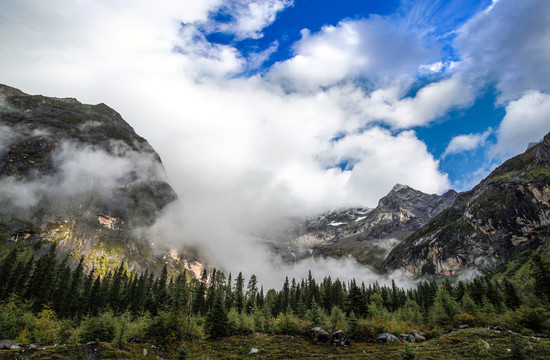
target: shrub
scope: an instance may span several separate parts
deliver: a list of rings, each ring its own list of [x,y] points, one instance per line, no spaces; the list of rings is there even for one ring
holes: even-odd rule
[[[384,326],[380,323],[371,319],[360,319],[357,321],[357,325],[354,336],[354,339],[362,341],[375,340],[378,334],[385,332]]]
[[[293,335],[297,335],[301,333],[304,325],[298,318],[293,315],[289,314],[285,314],[281,313],[275,320],[275,332],[278,334]]]
[[[522,328],[526,328],[536,332],[544,332],[548,330],[548,320],[549,316],[545,309],[541,308],[529,308],[522,305],[521,307],[507,314],[507,323],[509,327],[516,331],[521,332]]]
[[[123,342],[126,342],[133,338],[138,336],[145,338],[152,321],[150,314],[148,312],[143,315],[132,320],[128,313],[122,315],[118,318],[116,331],[117,335],[116,338]]]
[[[82,333],[82,342],[99,341],[110,342],[113,340],[115,333],[115,321],[111,312],[105,312],[96,317],[91,317],[84,320],[80,325]]]
[[[460,325],[467,325],[471,327],[474,327],[479,326],[479,321],[477,317],[472,315],[468,313],[462,313],[454,316],[453,323],[455,327],[459,326]]]
[[[183,322],[183,319],[173,312],[169,311],[161,311],[157,317],[153,318],[147,330],[147,337],[155,342],[165,344],[180,341],[182,340],[186,329]]]
[[[189,356],[189,350],[185,344],[182,344],[177,350],[175,359],[178,360],[184,360],[188,358]]]
[[[32,341],[39,344],[52,344],[58,342],[60,337],[61,327],[61,322],[56,319],[56,316],[54,311],[48,308],[41,311],[36,319],[35,326],[32,332]]]
[[[417,354],[416,350],[407,343],[406,342],[402,351],[401,350],[401,355],[404,360],[412,360],[416,359],[417,355]]]
[[[329,320],[329,329],[332,333],[333,332],[340,330],[347,332],[348,330],[348,326],[345,314],[344,313],[341,309],[337,307],[333,307],[331,313]]]
[[[204,326],[205,322],[204,318],[200,317],[191,317],[191,319],[185,319],[184,323],[184,329],[185,331],[184,336],[189,339],[193,338],[200,339],[204,338],[205,334]]]
[[[35,315],[31,312],[29,303],[20,301],[17,298],[13,297],[6,303],[0,304],[0,338],[5,339],[15,339],[26,327],[28,332],[34,327],[36,320]]]

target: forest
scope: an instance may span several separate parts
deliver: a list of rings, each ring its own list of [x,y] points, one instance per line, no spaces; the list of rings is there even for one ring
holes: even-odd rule
[[[85,273],[82,258],[76,267],[69,266],[69,260],[57,258],[55,244],[39,259],[27,248],[16,245],[2,251],[0,263],[0,339],[11,339],[22,344],[83,344],[91,342],[103,342],[116,344],[151,343],[178,349],[179,358],[187,358],[194,342],[218,340],[226,337],[259,334],[306,337],[312,327],[320,327],[330,334],[338,330],[344,331],[352,343],[375,342],[380,334],[408,334],[414,330],[421,331],[429,341],[454,329],[487,327],[506,330],[523,335],[545,337],[550,329],[550,262],[547,255],[537,252],[497,273],[467,281],[452,279],[424,281],[409,289],[400,288],[395,285],[365,284],[358,279],[345,282],[327,277],[318,283],[311,272],[306,279],[286,279],[280,289],[264,289],[254,274],[247,279],[240,273],[235,276],[215,269],[209,272],[204,270],[199,281],[183,270],[171,277],[166,266],[158,276],[147,271],[138,274],[127,271],[125,264],[101,277],[92,270]]]

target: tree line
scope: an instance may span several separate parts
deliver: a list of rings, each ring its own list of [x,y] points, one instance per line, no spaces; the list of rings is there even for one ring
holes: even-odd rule
[[[158,276],[148,271],[140,273],[129,272],[124,264],[102,276],[96,276],[94,269],[86,273],[82,257],[76,267],[71,267],[67,259],[58,259],[54,244],[44,256],[36,258],[31,252],[13,246],[0,260],[0,299],[4,310],[16,301],[34,314],[41,314],[45,309],[59,321],[69,321],[74,328],[83,322],[89,324],[106,316],[133,321],[144,317],[148,319],[142,329],[143,336],[159,341],[176,340],[192,336],[207,336],[214,338],[241,333],[256,332],[298,334],[312,326],[323,326],[332,330],[343,329],[356,338],[367,340],[382,331],[405,332],[414,327],[433,332],[462,323],[470,325],[504,324],[508,326],[535,331],[547,331],[550,294],[550,264],[544,255],[536,252],[529,261],[533,282],[529,288],[506,278],[477,277],[471,281],[424,281],[409,289],[400,288],[393,282],[388,286],[376,282],[368,284],[354,280],[344,282],[329,276],[318,282],[311,273],[304,279],[286,279],[280,289],[263,289],[255,275],[246,280],[240,272],[236,277],[215,269],[211,271],[203,270],[200,279],[196,279],[185,271],[170,277],[166,265]],[[0,312],[0,333],[11,325],[6,323],[14,319]],[[148,333],[147,327],[158,329]],[[95,325],[101,327],[101,320]]]

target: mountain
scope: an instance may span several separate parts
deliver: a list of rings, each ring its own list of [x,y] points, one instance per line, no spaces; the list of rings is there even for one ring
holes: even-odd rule
[[[450,275],[491,271],[508,262],[542,246],[548,250],[550,237],[550,133],[540,143],[529,148],[526,152],[506,161],[470,191],[460,194],[453,205],[406,239],[389,254],[382,265],[387,270],[402,267],[413,275]]]
[[[53,243],[57,244],[59,255],[67,255],[73,263],[83,256],[86,265],[101,273],[124,262],[132,269],[156,268],[158,262],[149,241],[136,231],[152,224],[165,206],[176,199],[176,194],[168,183],[160,158],[146,140],[135,133],[133,129],[117,112],[105,105],[85,105],[74,99],[62,99],[39,96],[31,96],[11,87],[0,85],[0,220],[3,236],[12,242],[30,245],[38,252],[42,252]]]
[[[293,228],[298,229],[288,241],[275,247],[277,252],[288,260],[296,260],[313,255],[328,256],[343,256],[352,255],[360,262],[370,264],[378,264],[392,247],[400,240],[411,234],[453,203],[457,196],[456,192],[452,190],[442,195],[427,194],[404,185],[397,184],[386,196],[381,199],[375,209],[361,208],[347,208],[327,212],[299,220],[295,219]]]

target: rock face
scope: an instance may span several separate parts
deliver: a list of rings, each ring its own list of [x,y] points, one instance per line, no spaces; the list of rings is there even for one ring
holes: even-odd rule
[[[86,264],[100,270],[110,264],[115,265],[123,260],[129,262],[131,267],[142,267],[153,261],[151,251],[138,240],[133,230],[152,224],[162,209],[177,197],[167,181],[160,158],[146,140],[136,134],[130,125],[123,120],[119,114],[104,104],[84,105],[74,99],[62,99],[28,95],[11,87],[0,85],[0,214],[11,241],[39,245],[54,243],[74,261],[84,255]]]
[[[427,194],[398,183],[386,196],[381,199],[375,209],[361,208],[348,208],[324,213],[319,215],[304,219],[301,227],[295,225],[296,229],[302,230],[283,247],[279,248],[279,253],[289,252],[293,256],[286,259],[299,259],[313,255],[330,256],[343,256],[352,255],[360,262],[375,265],[382,261],[392,247],[407,236],[411,234],[453,203],[458,194],[452,190],[442,195]]]
[[[453,205],[405,240],[388,255],[382,266],[386,269],[404,267],[410,274],[417,275],[431,274],[436,275],[452,275],[456,273],[481,272],[494,270],[522,251],[548,245],[550,238],[550,134],[545,136],[542,142],[530,148],[524,153],[505,162],[472,190],[460,195]]]

